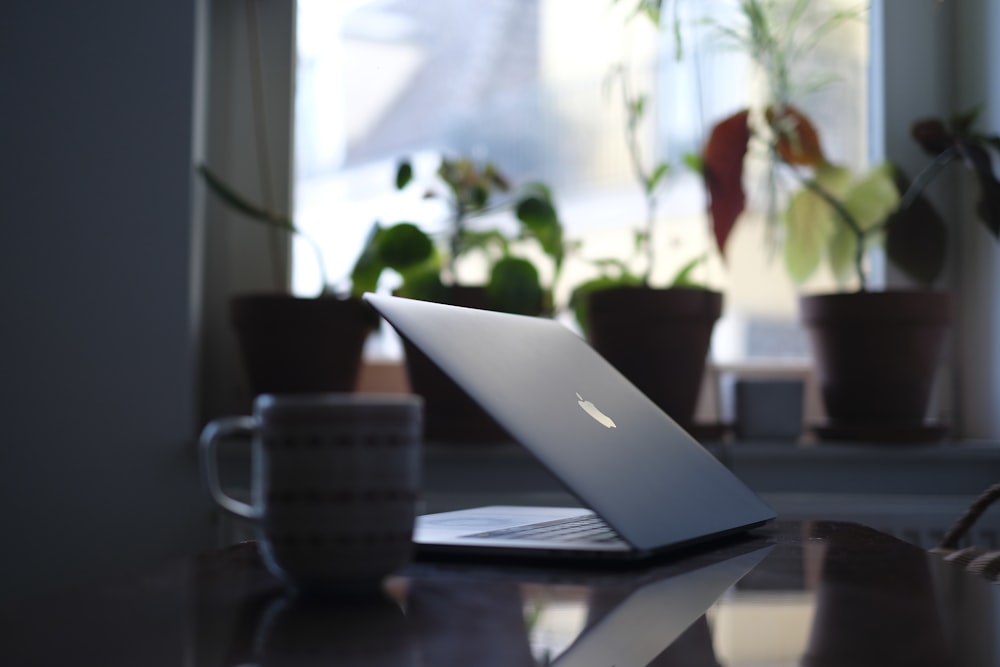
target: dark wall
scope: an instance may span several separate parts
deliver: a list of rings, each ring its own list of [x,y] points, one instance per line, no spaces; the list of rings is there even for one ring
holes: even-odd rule
[[[0,599],[128,569],[206,545],[211,531],[207,504],[199,486],[193,448],[195,340],[191,159],[197,0],[100,0],[96,2],[8,0],[0,6],[0,217],[0,284],[3,290],[0,338]]]

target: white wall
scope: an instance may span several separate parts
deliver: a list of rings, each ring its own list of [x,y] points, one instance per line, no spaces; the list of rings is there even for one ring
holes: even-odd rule
[[[0,600],[126,570],[205,547],[212,537],[208,507],[199,484],[192,443],[195,426],[195,326],[191,296],[198,286],[193,283],[191,178],[196,0],[100,0],[95,2],[6,0],[0,9],[0,77],[4,91],[0,127],[3,239],[0,243],[0,283],[3,287],[0,341]]]

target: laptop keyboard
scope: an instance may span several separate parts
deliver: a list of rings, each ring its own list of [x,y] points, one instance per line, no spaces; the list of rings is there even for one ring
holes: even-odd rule
[[[463,536],[470,538],[492,538],[538,540],[568,542],[613,543],[621,541],[611,527],[598,517],[593,515],[576,518],[558,520],[472,534]]]

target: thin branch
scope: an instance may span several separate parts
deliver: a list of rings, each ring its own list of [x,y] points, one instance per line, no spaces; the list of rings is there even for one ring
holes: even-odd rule
[[[854,264],[859,283],[860,291],[867,291],[867,281],[864,271],[864,243],[867,233],[858,223],[842,203],[813,179],[800,178],[804,185],[810,190],[822,198],[826,203],[832,207],[838,216],[848,227],[854,236],[856,242]]]
[[[935,157],[933,161],[918,173],[909,186],[900,201],[899,210],[906,210],[913,204],[930,182],[934,180],[945,167],[958,157],[958,152],[955,146],[951,146]]]
[[[632,168],[634,173],[641,183],[646,204],[645,237],[643,241],[645,247],[646,261],[647,266],[643,280],[645,284],[649,284],[655,263],[655,249],[653,241],[653,234],[655,223],[655,215],[657,204],[657,193],[651,189],[651,177],[643,168],[641,149],[638,142],[637,127],[641,118],[641,111],[637,111],[628,81],[623,69],[619,67],[616,71],[621,89],[622,99],[626,112],[626,121],[625,130],[627,147]]]
[[[198,170],[212,191],[224,201],[252,221],[299,236],[309,243],[315,254],[319,272],[322,282],[322,290],[325,294],[329,288],[322,250],[316,241],[299,229],[289,217],[278,213],[249,201],[227,183],[217,176],[205,165],[199,165]]]

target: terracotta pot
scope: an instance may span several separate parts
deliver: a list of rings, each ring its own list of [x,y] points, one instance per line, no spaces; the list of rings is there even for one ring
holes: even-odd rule
[[[427,440],[447,442],[496,442],[510,440],[507,432],[428,358],[419,350],[404,339],[404,348],[407,374],[412,391],[424,398],[424,433]],[[485,287],[454,286],[449,288],[448,302],[453,305],[490,310]]]
[[[801,318],[809,334],[820,388],[830,424],[836,426],[909,428],[925,424],[929,400],[952,315],[952,299],[950,294],[926,291],[896,291],[805,296],[800,299]]]
[[[658,289],[641,287],[618,287],[593,292],[589,295],[588,312],[588,337],[593,347],[672,418],[685,428],[692,427],[714,325],[722,311],[722,294],[710,290],[689,288]]]
[[[365,341],[377,322],[373,312],[359,300],[332,297],[302,298],[281,294],[251,294],[235,297],[230,304],[231,320],[236,331],[252,393],[285,393],[352,392],[356,385]]]

